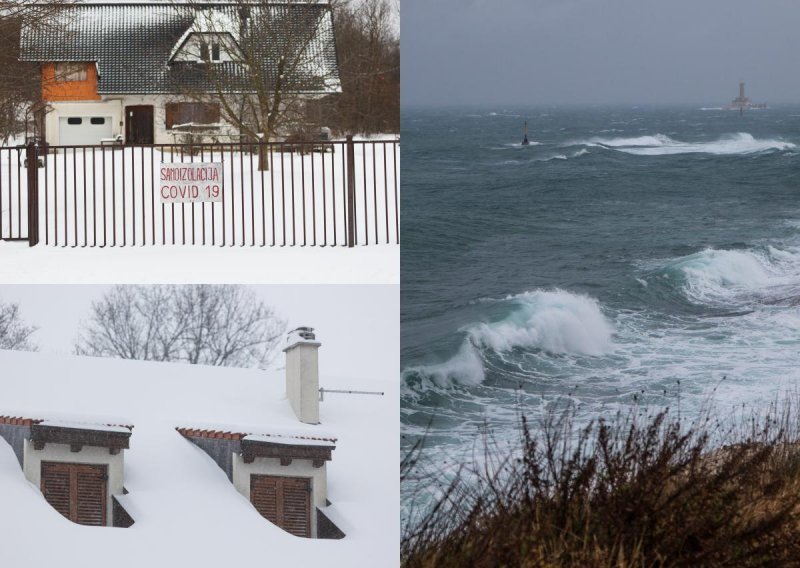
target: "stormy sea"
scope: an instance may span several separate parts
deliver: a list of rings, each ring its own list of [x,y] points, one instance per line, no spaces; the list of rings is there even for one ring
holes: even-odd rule
[[[698,105],[689,107],[404,109],[402,304],[402,453],[424,438],[423,461],[454,470],[480,453],[487,429],[494,444],[515,444],[521,413],[532,419],[568,403],[586,420],[641,406],[678,408],[689,416],[711,401],[720,410],[760,406],[796,389],[800,378],[800,108],[778,107],[741,113]],[[412,497],[425,492],[430,477],[410,474],[403,482],[405,514]],[[528,121],[530,146],[521,146],[524,121]]]

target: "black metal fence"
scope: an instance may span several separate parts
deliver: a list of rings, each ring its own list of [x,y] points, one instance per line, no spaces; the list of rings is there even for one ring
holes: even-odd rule
[[[309,143],[214,144],[126,146],[27,146],[0,149],[0,239],[67,247],[142,246],[149,245],[281,246],[341,246],[399,244],[399,140],[351,140]],[[160,170],[163,165],[221,163],[222,173],[219,201],[171,203],[160,194]]]

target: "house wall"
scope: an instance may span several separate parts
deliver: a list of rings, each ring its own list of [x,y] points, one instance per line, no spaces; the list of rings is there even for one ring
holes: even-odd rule
[[[47,443],[43,450],[35,450],[31,441],[26,438],[24,445],[23,471],[27,479],[36,486],[41,488],[41,461],[108,465],[108,476],[106,512],[107,526],[113,526],[113,495],[123,493],[124,453],[122,449],[117,455],[111,455],[108,448],[85,446],[78,452],[72,452],[68,444]]]
[[[45,63],[41,65],[42,87],[42,96],[44,101],[89,101],[102,99],[98,93],[98,79],[97,68],[95,64],[86,62],[87,76],[85,81],[65,81],[56,79],[56,63]]]
[[[52,102],[45,119],[46,141],[51,145],[61,145],[60,134],[60,119],[66,117],[111,117],[113,128],[112,136],[125,135],[125,106],[154,106],[154,144],[168,144],[185,143],[185,133],[174,133],[166,129],[166,104],[172,102],[188,101],[188,99],[172,95],[123,95],[121,96],[105,96],[100,101],[66,102]],[[215,140],[204,140],[224,143],[237,141],[238,132],[231,126],[219,129],[219,138]]]
[[[313,468],[311,460],[295,459],[287,466],[281,466],[279,458],[255,458],[252,463],[245,463],[241,455],[234,454],[232,459],[233,471],[233,484],[240,493],[250,500],[250,478],[252,474],[278,476],[311,478],[312,493],[311,530],[312,538],[317,538],[317,516],[315,508],[327,506],[327,464],[323,464],[320,468]]]
[[[0,437],[4,438],[11,447],[15,454],[21,466],[23,466],[24,460],[24,443],[26,439],[30,438],[30,434],[31,430],[30,426],[26,426],[6,424],[0,424]]]

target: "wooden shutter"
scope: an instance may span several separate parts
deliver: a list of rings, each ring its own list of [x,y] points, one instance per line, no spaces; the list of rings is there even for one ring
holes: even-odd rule
[[[172,129],[173,125],[181,123],[177,121],[178,103],[167,103],[165,107],[166,115],[166,129]]]
[[[75,466],[77,501],[77,512],[75,520],[78,524],[97,526],[106,526],[106,477],[105,466],[87,465]]]
[[[288,532],[298,536],[311,537],[310,516],[310,497],[311,495],[310,480],[301,478],[285,478],[283,481],[283,522],[282,527]]]
[[[273,523],[294,535],[304,537],[311,537],[311,480],[307,478],[299,478],[259,475],[251,475],[251,501],[259,513]]]
[[[106,526],[106,518],[107,466],[103,465],[62,463],[58,462],[42,462],[42,476],[41,481],[43,493],[47,502],[68,519],[79,524],[99,526]]]
[[[47,502],[60,513],[65,517],[70,518],[72,508],[71,503],[70,480],[70,470],[67,464],[48,462],[42,462],[42,474],[41,479],[42,491]]]

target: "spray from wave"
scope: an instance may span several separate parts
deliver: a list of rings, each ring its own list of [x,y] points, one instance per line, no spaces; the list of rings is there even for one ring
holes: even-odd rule
[[[797,146],[790,142],[778,139],[756,139],[750,133],[739,133],[727,135],[713,141],[699,142],[684,142],[675,140],[663,134],[652,135],[629,138],[601,138],[597,137],[578,143],[588,146],[599,146],[634,155],[652,156],[697,153],[705,153],[717,155],[725,155],[748,154],[771,151],[784,151],[793,149]]]
[[[491,353],[502,354],[518,349],[537,350],[553,355],[589,356],[596,357],[610,353],[614,348],[612,339],[614,331],[612,324],[606,319],[597,300],[587,296],[556,289],[551,291],[534,291],[508,297],[499,301],[509,306],[510,311],[506,317],[497,321],[473,324],[461,329],[467,334],[458,352],[445,362],[433,365],[410,368],[403,373],[407,383],[410,376],[442,388],[458,384],[469,386],[479,384],[485,380],[484,356]]]

